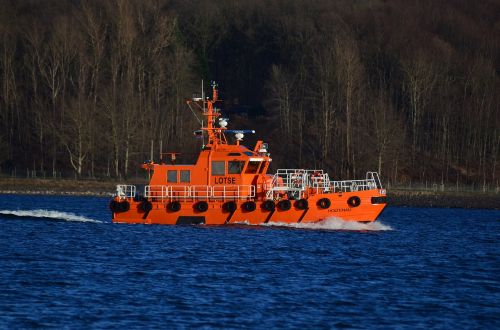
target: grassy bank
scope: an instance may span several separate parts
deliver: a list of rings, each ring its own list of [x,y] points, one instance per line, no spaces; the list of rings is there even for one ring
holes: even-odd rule
[[[495,209],[500,209],[500,194],[492,192],[487,193],[479,192],[448,192],[417,190],[396,189],[388,189],[389,205],[396,206],[439,207],[470,208]],[[119,182],[111,180],[70,180],[60,179],[56,180],[48,179],[24,179],[0,178],[0,193],[7,194],[37,194],[70,195],[111,196],[115,192],[116,186]]]

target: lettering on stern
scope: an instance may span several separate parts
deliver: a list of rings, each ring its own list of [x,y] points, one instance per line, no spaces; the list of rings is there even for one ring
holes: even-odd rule
[[[338,208],[334,209],[329,209],[328,212],[347,212],[351,211],[351,208]]]

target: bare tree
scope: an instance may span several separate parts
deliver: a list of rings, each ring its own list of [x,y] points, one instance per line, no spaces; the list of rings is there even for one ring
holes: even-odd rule
[[[356,41],[351,38],[336,39],[335,48],[338,82],[340,89],[340,93],[339,97],[343,100],[340,105],[345,115],[346,137],[346,152],[348,164],[348,175],[355,175],[355,154],[353,151],[353,118],[361,95],[360,91],[363,84],[364,69],[360,59],[358,47]]]
[[[90,141],[91,139],[92,107],[91,106],[92,102],[88,98],[87,87],[89,76],[89,64],[82,60],[79,64],[78,76],[76,83],[76,93],[75,97],[69,100],[67,108],[66,122],[62,130],[61,140],[67,151],[69,156],[70,163],[77,176],[81,177],[85,159],[86,159],[91,149]]]
[[[420,136],[420,127],[423,114],[431,97],[433,89],[438,77],[432,61],[426,57],[426,54],[421,51],[408,58],[403,60],[403,70],[406,76],[406,81],[404,88],[409,96],[410,104],[410,108],[409,110],[412,133],[412,154],[414,160]]]

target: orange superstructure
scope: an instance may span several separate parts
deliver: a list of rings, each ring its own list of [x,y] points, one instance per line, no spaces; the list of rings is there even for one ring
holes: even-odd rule
[[[252,150],[240,144],[245,134],[253,131],[232,131],[227,129],[227,119],[221,117],[220,111],[215,107],[218,97],[216,85],[212,84],[212,98],[193,98],[187,102],[191,109],[196,108],[205,115],[207,125],[194,134],[207,136],[207,142],[203,147],[194,165],[176,164],[178,153],[170,153],[170,164],[147,162],[141,166],[152,174],[149,185],[145,186],[143,193],[137,191],[137,187],[130,185],[117,185],[117,192],[110,205],[113,215],[113,222],[156,224],[196,224],[219,225],[240,223],[261,224],[272,222],[286,223],[315,222],[334,217],[349,221],[374,222],[386,205],[386,192],[382,187],[377,173],[369,171],[364,179],[358,180],[331,181],[328,174],[320,170],[290,169],[279,169],[275,174],[266,174],[271,162],[267,144],[259,140]],[[236,140],[234,144],[229,143],[226,137],[227,133],[234,133]]]

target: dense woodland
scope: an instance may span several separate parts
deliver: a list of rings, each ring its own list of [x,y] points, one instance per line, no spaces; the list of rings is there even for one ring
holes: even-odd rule
[[[275,167],[325,168],[334,177],[363,177],[367,170],[379,170],[385,182],[405,184],[412,182],[461,183],[487,188],[499,186],[500,126],[500,2],[495,0],[321,0],[108,0],[0,0],[0,165],[4,175],[115,178],[136,176],[138,164],[149,158],[152,147],[156,161],[161,150],[196,152],[202,146],[192,135],[199,125],[184,100],[200,90],[202,78],[208,91],[210,79],[218,82],[225,104],[223,110],[230,118],[230,128],[252,128],[269,144]],[[256,137],[247,137],[250,145]]]

